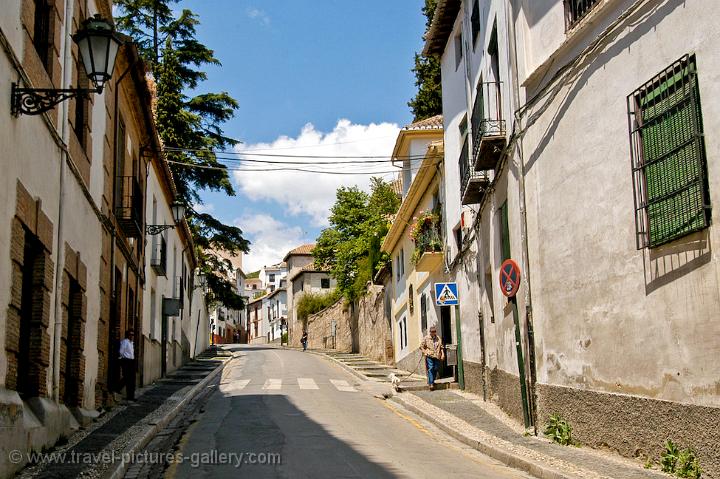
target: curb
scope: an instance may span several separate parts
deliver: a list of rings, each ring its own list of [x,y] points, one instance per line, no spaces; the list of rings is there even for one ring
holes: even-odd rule
[[[232,357],[220,364],[196,385],[192,387],[184,397],[169,411],[159,420],[154,423],[148,423],[149,428],[136,443],[128,446],[120,453],[124,456],[126,454],[134,454],[146,446],[166,425],[172,421],[182,408],[205,387],[213,379],[224,369],[225,365],[236,357]],[[121,461],[118,465],[108,471],[102,476],[106,479],[121,479],[132,464]]]
[[[533,461],[519,457],[498,447],[491,446],[469,436],[455,430],[433,416],[411,404],[400,395],[392,396],[391,400],[400,404],[408,410],[433,424],[440,429],[455,439],[470,447],[511,467],[527,473],[541,479],[573,479],[578,476],[571,476],[537,463]]]

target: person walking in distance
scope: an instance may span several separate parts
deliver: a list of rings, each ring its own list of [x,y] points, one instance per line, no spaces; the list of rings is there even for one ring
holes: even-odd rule
[[[441,361],[444,359],[444,346],[441,338],[437,334],[436,326],[430,326],[429,333],[423,340],[421,344],[421,351],[425,357],[426,363],[428,382],[431,390],[435,390],[435,381],[437,378]]]
[[[120,342],[119,353],[119,360],[122,373],[122,378],[118,390],[125,386],[126,390],[126,398],[130,401],[135,401],[135,369],[134,346],[134,333],[132,330],[128,330],[125,335],[125,338]]]
[[[301,338],[301,343],[303,347],[303,351],[306,351],[307,349],[308,335],[307,331],[303,331],[303,334]]]

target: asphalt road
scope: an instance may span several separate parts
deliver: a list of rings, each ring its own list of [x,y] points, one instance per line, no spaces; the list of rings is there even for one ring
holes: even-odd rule
[[[209,396],[197,421],[189,427],[177,445],[177,452],[187,459],[166,469],[166,478],[244,477],[261,478],[387,478],[395,477],[428,478],[529,478],[526,474],[513,470],[459,443],[410,413],[389,402],[376,398],[377,384],[361,381],[338,366],[317,355],[293,350],[238,345],[232,348],[243,353],[226,366],[218,390]]]

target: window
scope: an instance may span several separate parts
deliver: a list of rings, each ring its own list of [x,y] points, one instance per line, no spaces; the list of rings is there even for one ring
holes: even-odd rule
[[[421,330],[424,335],[427,331],[428,320],[427,315],[428,311],[427,310],[427,296],[424,292],[421,296],[420,310],[421,318]]]
[[[269,282],[274,283],[275,281],[275,275],[276,274],[272,273],[270,274],[269,275]]]
[[[462,251],[463,238],[462,229],[460,224],[459,224],[454,228],[453,232],[456,244],[458,251]]]
[[[87,94],[81,94],[74,98],[75,106],[75,112],[73,124],[73,130],[79,143],[84,151],[87,147],[87,142],[88,136],[87,132],[88,128],[89,104],[89,100]],[[83,65],[81,61],[76,61],[77,81],[78,88],[89,88],[89,81]]]
[[[321,278],[321,288],[324,289],[329,289],[330,287],[330,279],[328,278]]]
[[[400,252],[400,266],[401,276],[404,277],[405,273],[405,264],[404,247]]]
[[[414,313],[414,293],[413,284],[409,285],[408,297],[409,311],[411,315]]]
[[[462,62],[463,56],[462,36],[462,32],[459,32],[454,38],[455,64],[456,62],[455,69],[457,70]]]
[[[600,0],[565,0],[566,20],[566,27],[568,30],[575,26],[583,17],[585,17]]]
[[[511,258],[510,242],[509,225],[508,215],[507,202],[504,202],[501,206],[499,210],[500,216],[500,231],[502,250],[502,261],[504,261]]]
[[[630,118],[633,181],[635,197],[635,214],[637,238],[637,248],[656,247],[709,226],[711,217],[710,201],[707,177],[707,164],[695,56],[684,56],[628,96],[628,110]]]
[[[407,336],[407,321],[404,316],[399,322],[399,335],[400,349],[403,350],[407,347],[408,343]]]
[[[35,9],[34,16],[33,44],[40,59],[46,70],[49,72],[51,65],[51,30],[52,8],[48,0],[35,0],[34,5]]]
[[[153,289],[151,289],[150,308],[150,315],[151,339],[157,339],[157,330],[156,321],[157,313],[156,308],[157,310],[156,303],[156,291]]]
[[[473,51],[480,31],[480,17],[479,0],[475,0],[473,4],[471,19],[472,38],[473,44]]]

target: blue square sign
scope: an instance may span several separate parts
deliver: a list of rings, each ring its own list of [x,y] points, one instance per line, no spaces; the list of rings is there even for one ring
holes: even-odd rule
[[[459,304],[457,283],[453,282],[448,283],[435,283],[435,301],[437,306],[450,306]]]

